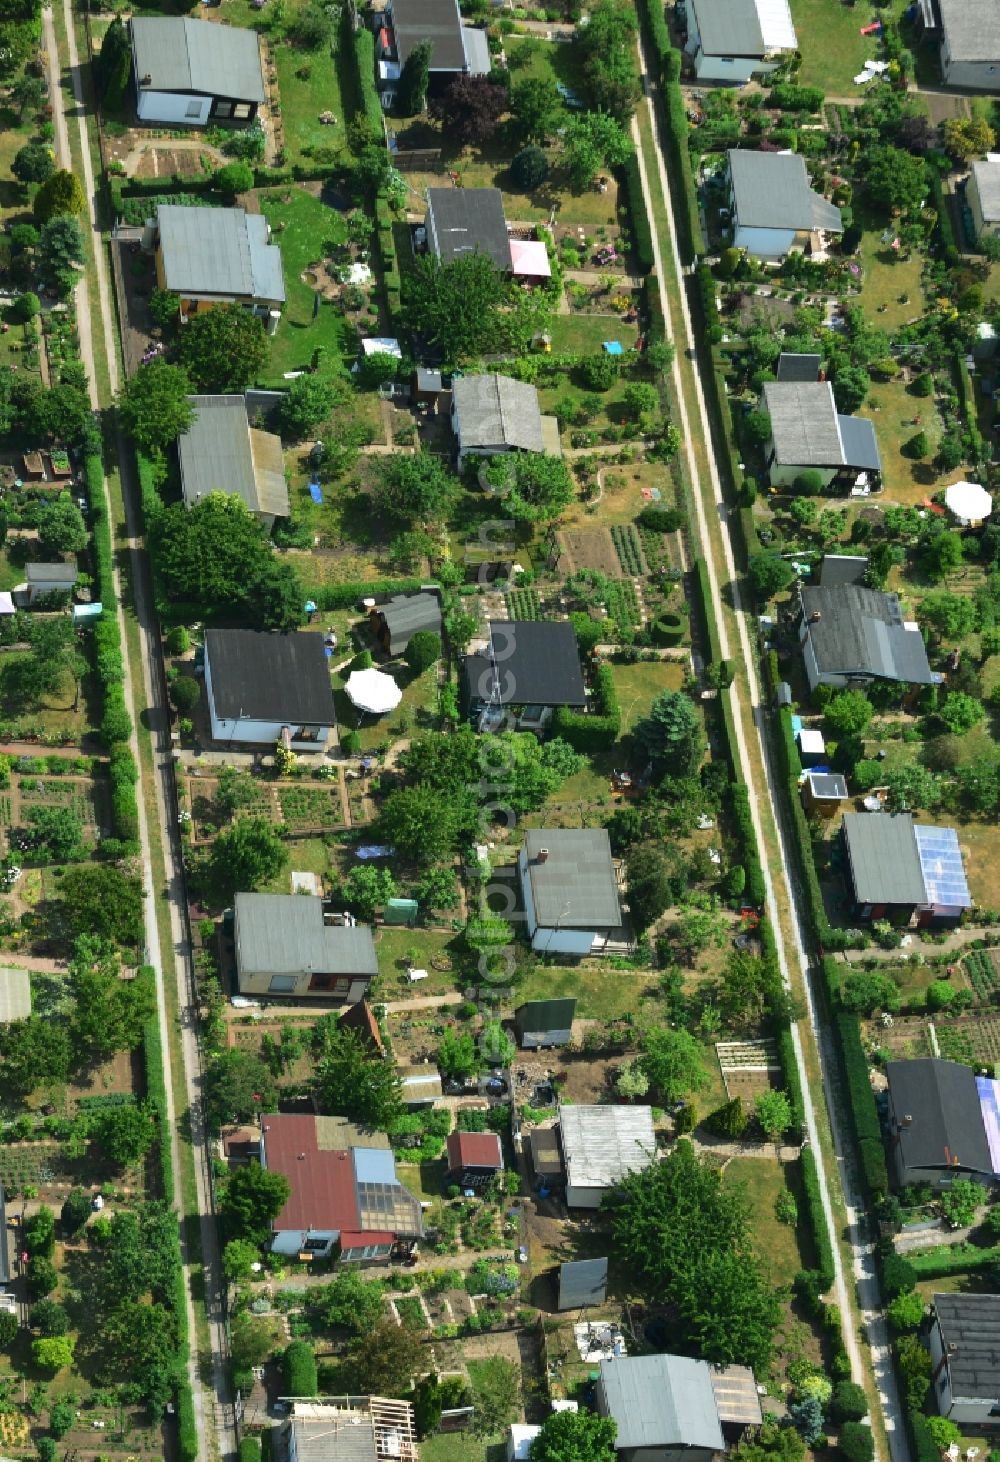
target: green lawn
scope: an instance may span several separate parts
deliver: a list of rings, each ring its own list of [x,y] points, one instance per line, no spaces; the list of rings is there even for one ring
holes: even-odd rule
[[[686,672],[685,663],[678,661],[660,661],[656,662],[641,662],[631,665],[614,664],[611,669],[622,712],[622,734],[629,732],[636,722],[646,715],[655,697],[667,690],[677,691],[682,687]]]
[[[742,1185],[751,1205],[756,1246],[775,1285],[790,1285],[796,1273],[803,1267],[804,1257],[801,1253],[795,1227],[781,1222],[775,1217],[774,1206],[779,1194],[789,1188],[799,1204],[800,1223],[804,1212],[804,1205],[798,1182],[797,1165],[784,1165],[771,1158],[757,1157],[737,1157],[726,1166],[725,1182]]]
[[[626,351],[635,348],[639,332],[637,324],[626,323],[620,316],[580,314],[565,315],[559,314],[554,317],[550,329],[554,353],[592,354],[601,351],[604,342],[618,340]]]
[[[517,988],[517,1004],[530,1000],[569,998],[575,996],[577,1000],[576,1017],[583,1019],[617,1020],[629,1014],[638,1015],[641,999],[654,996],[657,988],[656,980],[645,974],[610,969],[605,960],[599,968],[577,967],[573,969],[537,966],[529,971]]]
[[[507,1455],[504,1442],[490,1444],[468,1432],[433,1435],[420,1443],[421,1462],[503,1462]]]
[[[272,55],[276,63],[284,128],[285,150],[288,165],[310,161],[315,149],[336,149],[337,155],[335,166],[348,163],[352,159],[346,133],[347,116],[341,89],[341,79],[345,73],[347,63],[324,52],[305,54],[288,42],[272,45]],[[334,125],[324,125],[318,120],[323,112],[331,112],[338,119]]]
[[[447,972],[433,969],[432,961],[435,957],[453,953],[450,947],[457,938],[453,933],[395,927],[382,927],[377,931],[376,948],[380,973],[381,997],[386,1002],[427,997],[455,991],[457,983],[457,967]],[[406,979],[404,971],[406,964],[428,970],[428,979],[412,984]]]
[[[328,252],[327,244],[339,242],[344,238],[343,216],[303,187],[295,185],[260,193],[261,209],[272,225],[273,241],[281,247],[287,303],[277,330],[271,341],[269,384],[281,385],[284,372],[308,369],[314,349],[321,346],[327,353],[327,365],[334,366],[339,360],[352,361],[357,352],[357,333],[333,304],[322,302],[318,314],[314,315],[317,291],[301,276]]]
[[[881,229],[875,221],[858,219],[865,229],[861,244],[861,258],[864,274],[861,302],[867,319],[876,327],[892,331],[923,312],[923,294],[921,284],[922,259],[916,250],[905,260],[898,258],[891,248],[881,244]]]
[[[386,716],[376,717],[366,714],[360,716],[343,689],[334,682],[334,700],[340,729],[357,727],[362,750],[370,751],[411,731],[429,730],[435,726],[438,684],[436,666],[414,678],[406,666],[396,662],[386,668],[404,694],[396,710]]]
[[[941,435],[941,421],[932,401],[911,395],[902,381],[894,380],[889,382],[875,381],[859,414],[873,420],[883,466],[884,499],[890,502],[917,504],[946,484],[931,463]],[[928,457],[918,462],[902,455],[900,448],[919,431],[926,433],[930,446]],[[944,476],[954,481],[963,475],[957,470]],[[914,418],[920,416],[919,425],[914,424]]]
[[[878,53],[876,37],[863,37],[859,31],[876,17],[870,5],[846,6],[835,0],[791,0],[791,10],[803,59],[797,79],[801,85],[822,87],[827,96],[855,96],[861,91],[853,85],[852,77],[861,71],[865,59],[875,59]]]

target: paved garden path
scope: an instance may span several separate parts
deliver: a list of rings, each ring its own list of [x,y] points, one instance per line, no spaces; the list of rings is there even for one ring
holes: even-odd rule
[[[466,997],[460,992],[454,991],[435,996],[428,996],[385,1003],[385,1009],[388,1014],[395,1014],[451,1006],[463,1003]]]

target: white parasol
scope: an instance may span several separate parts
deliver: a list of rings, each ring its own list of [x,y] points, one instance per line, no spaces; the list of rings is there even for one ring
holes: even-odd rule
[[[981,522],[989,518],[992,511],[992,498],[988,491],[978,483],[966,481],[960,481],[949,486],[945,492],[945,505],[960,522],[968,524]]]
[[[402,697],[402,692],[390,675],[378,670],[371,668],[352,672],[346,683],[345,689],[350,700],[358,709],[376,715],[386,714],[398,706]]]

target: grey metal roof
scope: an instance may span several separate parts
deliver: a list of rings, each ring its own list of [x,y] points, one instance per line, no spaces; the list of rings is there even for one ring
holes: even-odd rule
[[[813,796],[821,800],[845,800],[848,795],[847,783],[843,775],[835,773],[822,773],[808,772],[807,779]]]
[[[59,561],[57,562],[29,562],[25,567],[26,580],[28,584],[49,582],[62,583],[72,587],[79,576],[79,571],[75,563]]]
[[[10,967],[0,967],[0,1024],[16,1020],[26,1019],[31,1013],[32,1008],[30,974],[26,971]]]
[[[1000,1295],[985,1293],[934,1293],[933,1302],[947,1363],[952,1392],[954,1398],[996,1401],[1000,1398]]]
[[[862,417],[838,415],[838,422],[843,449],[844,466],[862,471],[881,472],[882,466],[874,425],[869,419]]]
[[[826,587],[835,587],[861,583],[867,570],[868,562],[867,556],[839,554],[829,554],[824,556],[820,568],[820,584]]]
[[[874,590],[860,584],[822,585],[802,587],[800,595],[809,640],[820,672],[867,676],[913,684],[936,684],[919,629],[906,627],[898,595]]]
[[[257,31],[185,17],[134,17],[131,22],[132,41],[137,77],[145,90],[191,93],[260,104],[266,101]]]
[[[765,383],[763,392],[764,408],[770,416],[776,464],[780,466],[800,467],[838,467],[844,464],[844,452],[832,386],[829,382],[778,381]]]
[[[252,215],[239,208],[197,208],[171,204],[158,204],[157,219],[165,288],[185,296],[207,295],[249,299],[270,303],[282,303],[285,299],[280,247],[269,242],[269,227],[264,215]]]
[[[560,1106],[559,1121],[567,1184],[579,1188],[611,1188],[629,1173],[644,1170],[655,1161],[656,1143],[651,1108],[647,1106],[609,1106],[572,1104]]]
[[[972,172],[975,179],[984,221],[989,222],[1000,221],[1000,162],[985,160],[978,160],[972,163]]]
[[[280,437],[250,427],[245,400],[242,395],[202,395],[188,397],[195,413],[190,427],[177,441],[184,501],[190,508],[210,492],[222,492],[239,496],[251,511],[282,517],[289,515],[288,491],[284,476]]]
[[[603,828],[589,829],[530,829],[525,833],[524,847],[535,913],[540,926],[587,929],[599,929],[621,926],[621,915],[615,867],[612,859],[608,831]],[[538,855],[545,849],[549,855],[542,862]]]
[[[489,39],[485,29],[475,26],[463,26],[461,36],[465,59],[465,69],[470,76],[487,76],[492,68],[492,59],[489,48]]]
[[[453,382],[452,396],[463,448],[479,448],[498,447],[536,452],[544,450],[538,394],[535,387],[498,374],[462,376]]]
[[[460,72],[465,69],[466,57],[463,41],[461,17],[457,0],[392,0],[392,23],[400,66],[404,64],[413,48],[424,39],[432,42],[430,72]]]
[[[608,1258],[595,1258],[564,1263],[559,1268],[558,1309],[563,1310],[604,1303],[607,1294]]]
[[[617,1423],[616,1449],[627,1452],[632,1449],[686,1447],[718,1452],[726,1450],[708,1366],[705,1361],[670,1355],[637,1356],[601,1360],[599,1387],[603,1402],[602,1408]]]
[[[404,649],[414,634],[426,630],[440,632],[442,625],[441,603],[437,595],[428,591],[415,594],[396,596],[377,609],[377,613],[384,621],[390,637],[390,648],[392,653]]]
[[[930,1058],[886,1062],[885,1069],[897,1139],[904,1169],[957,1167],[991,1175],[993,1167],[975,1075],[971,1068],[960,1063]]]
[[[294,1436],[296,1462],[379,1462],[374,1428],[370,1418],[344,1411],[342,1419],[336,1422],[328,1420],[308,1421],[297,1416],[286,1423],[288,1437]]]
[[[478,250],[490,256],[501,270],[509,270],[511,266],[510,246],[501,192],[494,188],[429,188],[427,194],[427,221],[429,238],[439,258],[445,263]]]
[[[756,0],[689,0],[696,20],[703,53],[708,56],[763,57],[765,53],[763,34],[757,10]]]
[[[996,0],[938,0],[942,29],[952,61],[994,62],[1000,60],[1000,3]]]
[[[506,705],[586,706],[586,691],[575,632],[571,624],[563,621],[490,621],[490,653],[468,656],[463,663],[464,690],[471,703],[484,702]]]
[[[812,189],[804,158],[794,153],[766,153],[733,148],[727,153],[733,186],[736,221],[740,226],[805,231],[820,229],[833,232],[842,232],[841,210]]]
[[[373,976],[379,972],[371,929],[367,926],[339,927],[324,923],[323,900],[316,896],[244,893],[237,893],[235,901],[235,937],[237,966],[242,973],[296,973],[309,972]]]
[[[206,660],[212,683],[212,693],[217,715],[226,720],[235,718],[329,727],[336,723],[329,667],[322,634],[303,631],[287,633],[232,629],[208,629],[205,638]]]
[[[925,887],[910,813],[849,813],[843,818],[843,832],[849,860],[851,879],[858,903],[920,906],[925,902]]]
[[[776,374],[778,382],[814,382],[818,380],[822,359],[821,354],[782,352],[778,359]]]

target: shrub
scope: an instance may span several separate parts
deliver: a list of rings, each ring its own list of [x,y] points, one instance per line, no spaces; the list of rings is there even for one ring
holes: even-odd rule
[[[198,680],[190,676],[182,675],[175,678],[170,685],[169,690],[171,700],[178,711],[184,715],[189,715],[199,703],[201,696],[201,688]]]
[[[927,988],[926,995],[926,1007],[928,1011],[933,1012],[943,1010],[950,1006],[955,998],[956,990],[944,980],[933,981]]]
[[[848,1462],[872,1462],[874,1455],[874,1444],[870,1428],[856,1421],[845,1421],[839,1431],[839,1449]]]
[[[191,649],[191,641],[189,633],[182,624],[173,628],[166,637],[166,648],[171,655],[184,655]]]
[[[868,1403],[863,1387],[855,1382],[846,1380],[838,1382],[833,1391],[830,1406],[830,1416],[839,1421],[861,1421],[868,1413]]]
[[[283,1359],[284,1377],[287,1395],[294,1397],[315,1397],[318,1393],[318,1376],[315,1355],[311,1346],[306,1341],[296,1340],[287,1347]]]
[[[917,1273],[910,1261],[895,1253],[886,1256],[882,1266],[882,1283],[885,1294],[892,1299],[915,1288]]]

